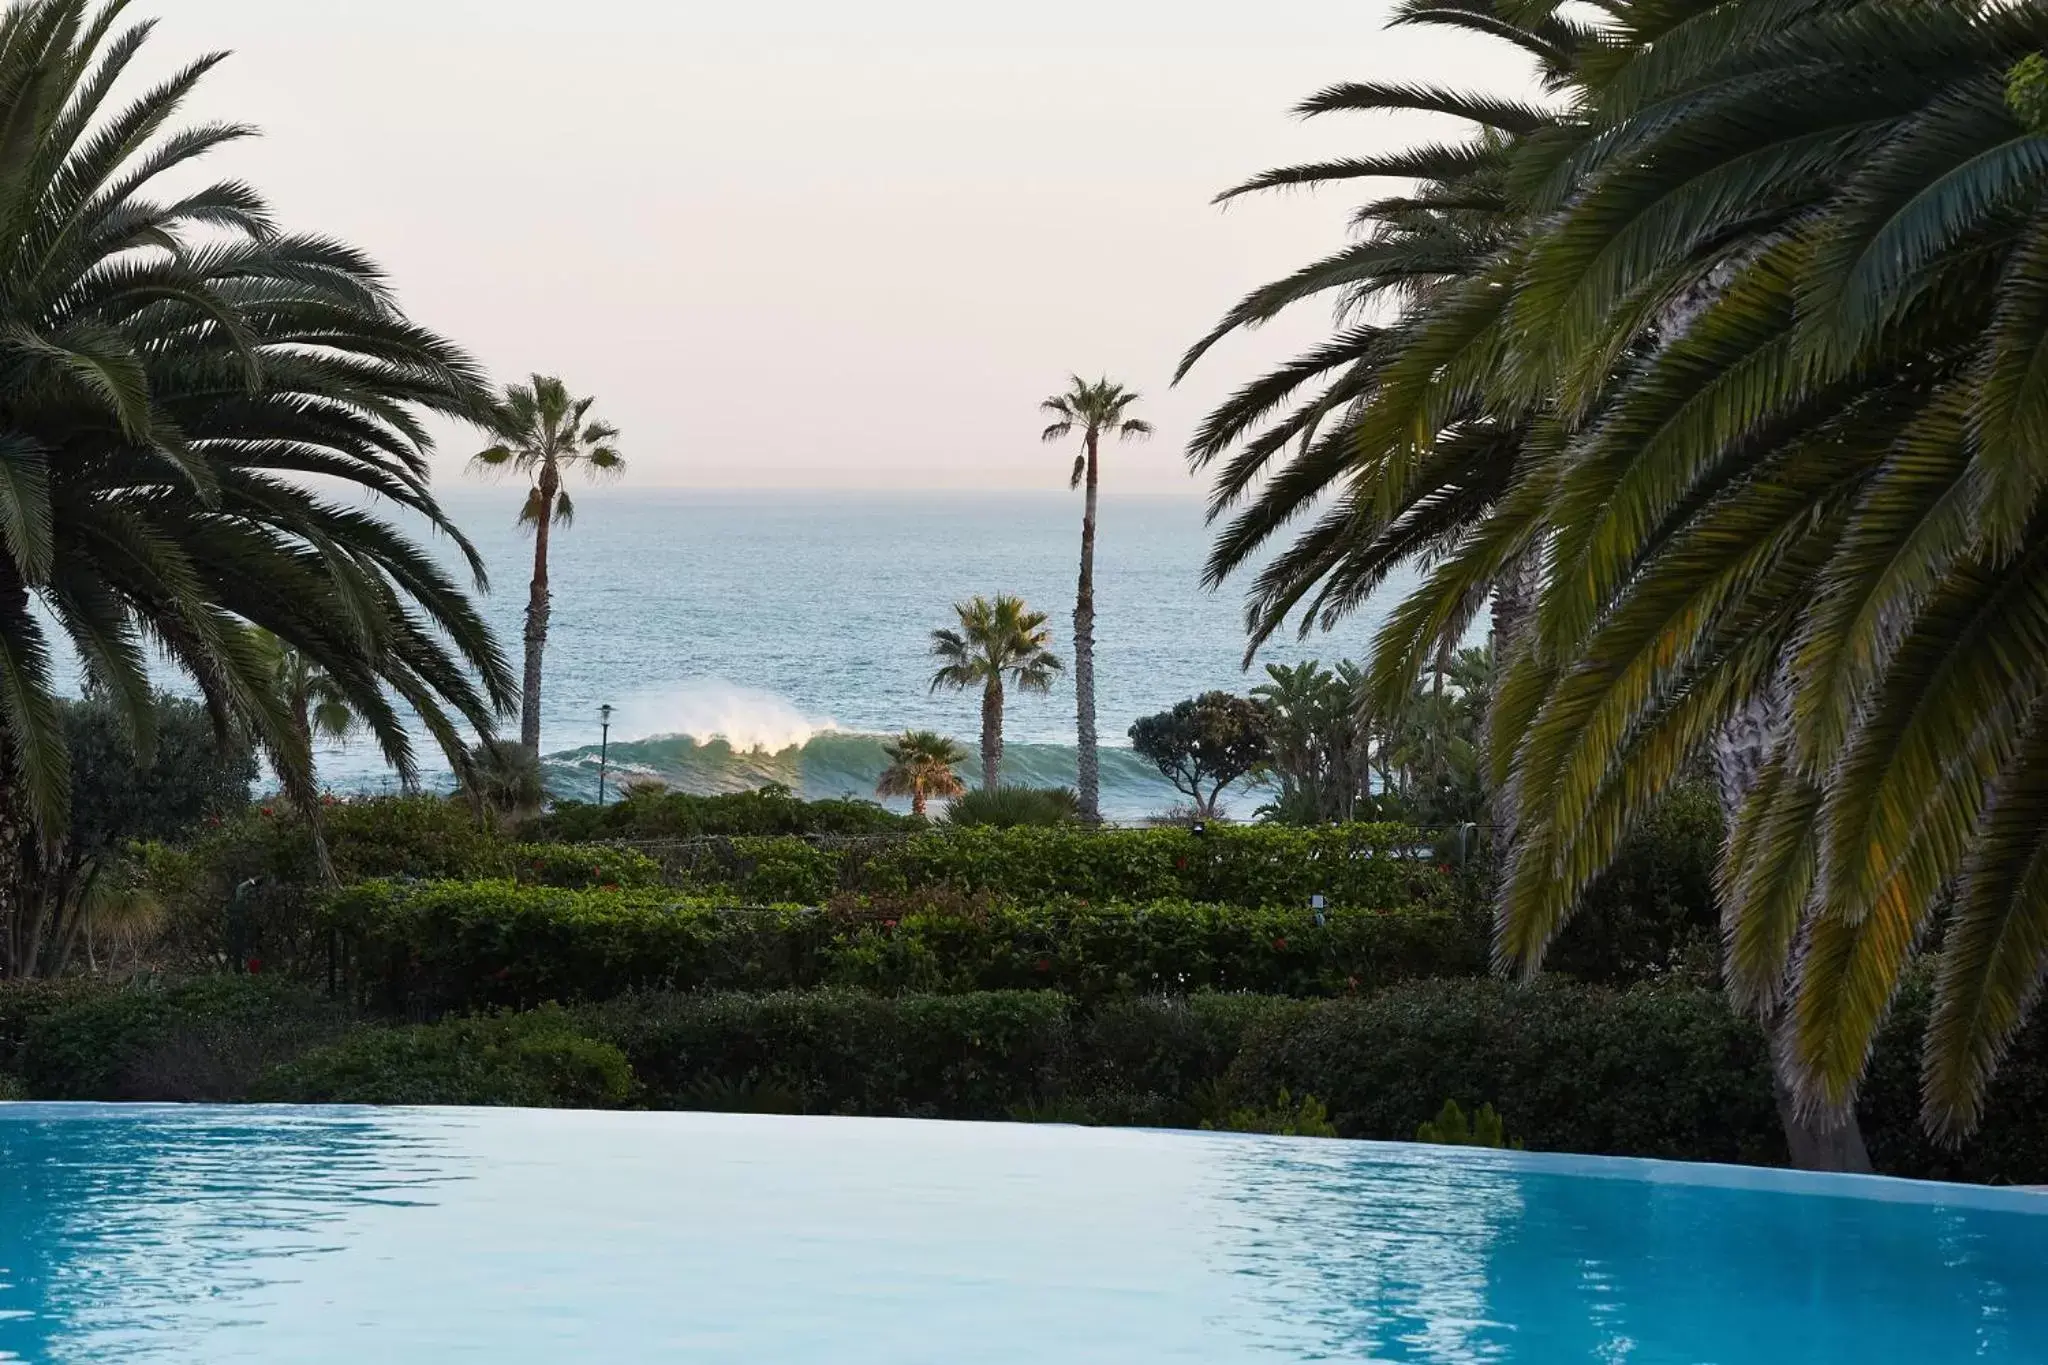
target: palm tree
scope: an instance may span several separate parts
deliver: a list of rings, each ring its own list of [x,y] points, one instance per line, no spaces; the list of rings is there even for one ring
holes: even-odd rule
[[[306,654],[266,631],[257,631],[257,642],[267,660],[271,679],[290,716],[294,731],[311,756],[319,740],[343,742],[361,728],[362,722],[338,682]],[[317,866],[325,880],[336,880],[325,837],[322,807],[310,790],[287,795],[310,830]]]
[[[292,717],[293,724],[310,749],[317,740],[342,742],[357,732],[362,723],[339,684],[311,658],[268,632],[259,632],[259,643],[269,661],[274,681]]]
[[[1074,673],[1077,701],[1078,795],[1084,821],[1099,823],[1099,756],[1094,675],[1094,566],[1101,442],[1105,437],[1124,440],[1148,438],[1154,429],[1146,422],[1126,415],[1140,395],[1102,377],[1092,384],[1072,375],[1068,389],[1041,402],[1041,411],[1053,419],[1041,434],[1047,443],[1064,440],[1079,428],[1083,446],[1073,465],[1070,487],[1085,487],[1079,578],[1074,619]]]
[[[366,491],[417,514],[459,548],[481,587],[482,561],[430,496],[424,411],[473,420],[487,404],[477,368],[458,349],[403,317],[375,265],[340,242],[280,232],[256,192],[238,181],[171,188],[164,178],[251,131],[235,124],[158,134],[218,58],[191,63],[123,108],[109,102],[149,31],[118,29],[126,0],[20,0],[0,19],[0,308],[6,316],[0,363],[0,700],[0,970],[19,975],[48,969],[60,939],[38,885],[67,829],[70,780],[48,630],[67,635],[90,682],[144,747],[154,735],[150,645],[195,683],[220,723],[245,726],[296,800],[312,795],[311,756],[248,625],[269,631],[325,671],[405,779],[418,771],[404,706],[461,768],[466,728],[487,734],[515,694],[509,667],[466,593],[425,549],[353,498]]]
[[[471,467],[486,474],[510,470],[529,478],[531,486],[518,518],[534,534],[534,566],[525,618],[523,686],[521,696],[521,741],[533,755],[539,755],[543,658],[550,617],[549,549],[553,527],[572,525],[575,509],[562,484],[565,472],[578,468],[591,478],[618,478],[626,463],[614,444],[619,434],[611,424],[588,417],[594,399],[572,397],[561,379],[534,375],[530,384],[509,386],[495,410],[493,426],[500,442],[474,456]]]
[[[1974,1124],[1986,1079],[2032,1003],[2048,954],[2048,527],[2040,339],[2048,314],[2047,15],[2032,7],[1687,3],[1604,5],[1603,34],[1573,78],[1572,120],[1507,148],[1508,232],[1479,273],[1486,295],[1447,285],[1425,313],[1406,312],[1338,411],[1348,448],[1281,474],[1288,499],[1349,483],[1355,496],[1278,561],[1280,585],[1327,582],[1320,602],[1344,606],[1343,575],[1384,560],[1402,518],[1440,552],[1424,588],[1400,606],[1374,646],[1373,696],[1402,696],[1520,554],[1534,559],[1528,638],[1500,658],[1489,766],[1517,826],[1500,905],[1502,964],[1530,972],[1629,830],[1697,754],[1714,754],[1733,825],[1722,868],[1730,988],[1769,1028],[1788,1136],[1803,1165],[1864,1162],[1850,1107],[1871,1041],[1909,964],[1947,906],[1924,1074],[1928,1126],[1953,1138]],[[1432,524],[1463,485],[1437,477],[1470,422],[1527,426],[1499,496]]]
[[[967,791],[954,768],[966,758],[964,752],[954,740],[935,732],[910,730],[883,746],[890,763],[880,776],[876,789],[878,795],[886,797],[908,796],[912,803],[912,814],[921,817],[925,816],[928,801],[933,798],[952,800]]]
[[[1049,650],[1045,614],[1029,610],[1017,596],[999,595],[993,602],[981,596],[955,606],[959,629],[944,628],[933,631],[932,654],[943,662],[932,678],[931,691],[982,689],[982,723],[981,750],[984,789],[994,790],[999,784],[1006,682],[1025,692],[1047,693],[1062,664]]]
[[[1236,390],[1204,420],[1187,452],[1195,469],[1214,470],[1208,517],[1220,523],[1204,574],[1210,588],[1263,560],[1246,594],[1247,667],[1267,640],[1297,615],[1301,634],[1338,625],[1404,564],[1446,562],[1469,575],[1469,590],[1447,609],[1406,622],[1437,653],[1455,649],[1475,614],[1491,603],[1497,651],[1511,658],[1528,640],[1540,553],[1526,504],[1530,467],[1551,440],[1552,406],[1542,391],[1490,392],[1485,385],[1504,340],[1506,290],[1529,217],[1513,173],[1534,154],[1561,160],[1583,134],[1546,105],[1427,85],[1345,82],[1318,92],[1296,109],[1303,116],[1419,110],[1455,117],[1467,126],[1457,137],[1369,155],[1270,170],[1219,195],[1219,203],[1257,192],[1409,181],[1368,201],[1353,214],[1354,241],[1241,299],[1181,360],[1176,384],[1223,338],[1260,327],[1301,303],[1326,302],[1337,314],[1337,331],[1322,344]],[[1586,84],[1580,58],[1610,46],[1611,38],[1551,7],[1517,7],[1511,16],[1484,0],[1399,0],[1393,23],[1477,31],[1512,45],[1533,60],[1545,90],[1569,102]],[[1383,709],[1398,708],[1418,661],[1404,658]],[[1306,528],[1273,554],[1271,543],[1306,519]],[[1501,800],[1494,822],[1508,825],[1512,804]]]
[[[1503,956],[1532,967],[1631,822],[1692,750],[1712,746],[1735,817],[1722,872],[1730,990],[1772,1023],[1782,1088],[1808,1113],[1844,1114],[1907,966],[1948,905],[1923,1069],[1927,1124],[1953,1138],[1975,1124],[1986,1082],[2048,969],[2048,899],[2038,878],[2048,831],[2048,678],[2041,645],[2048,581],[2038,359],[2048,296],[2048,177],[2028,89],[2048,40],[2048,18],[2036,8],[1870,6],[1796,11],[1734,6],[1753,30],[1717,44],[1709,59],[1631,72],[1631,102],[1595,112],[1618,155],[1589,168],[1573,202],[1534,246],[1521,306],[1568,367],[1634,295],[1692,290],[1686,323],[1630,373],[1608,416],[1560,468],[1556,565],[1543,591],[1550,663],[1506,680],[1530,700],[1528,736],[1517,759],[1533,838],[1509,878]],[[1783,89],[1768,133],[1745,125],[1738,90]]]

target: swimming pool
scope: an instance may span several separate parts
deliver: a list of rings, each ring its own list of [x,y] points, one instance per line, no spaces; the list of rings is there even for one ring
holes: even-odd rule
[[[1914,1362],[2048,1360],[2048,1196],[1669,1164],[1221,1135],[817,1118],[511,1111],[375,1111],[0,1105],[0,1359],[63,1362],[698,1362],[859,1365],[1367,1360],[1398,1362]]]

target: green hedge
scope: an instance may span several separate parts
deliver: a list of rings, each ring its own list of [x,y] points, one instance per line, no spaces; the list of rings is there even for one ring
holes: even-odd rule
[[[634,1077],[626,1058],[616,1046],[586,1036],[558,1009],[520,1015],[456,1019],[430,1025],[368,1029],[274,1067],[253,1085],[250,1098],[265,1102],[608,1108],[622,1106],[634,1092]]]
[[[937,888],[1022,902],[1062,898],[1130,902],[1179,899],[1241,905],[1306,905],[1318,894],[1332,907],[1387,910],[1423,901],[1448,902],[1458,889],[1449,871],[1430,862],[1419,836],[1403,826],[1361,824],[1308,829],[1273,826],[1218,826],[1199,836],[1183,828],[1107,830],[1082,827],[942,828],[898,839],[815,845],[795,840],[734,839],[661,852],[674,879],[697,888],[723,890],[744,900],[823,901],[841,890],[887,896]]]
[[[868,908],[718,907],[654,891],[569,891],[489,883],[366,884],[337,893],[327,917],[343,936],[350,977],[369,1004],[434,1012],[598,999],[631,990],[657,988],[765,991],[836,984],[886,994],[1051,988],[1087,1001],[1113,995],[1239,991],[1287,995],[1343,995],[1414,977],[1473,974],[1485,966],[1485,925],[1467,913],[1427,909],[1399,911],[1245,908],[1167,901],[1135,905],[953,906],[901,912]]]
[[[210,970],[254,960],[270,970],[311,974],[324,970],[327,944],[316,914],[328,891],[318,875],[307,825],[283,807],[262,807],[211,827],[186,846],[148,845],[139,849],[146,884],[166,910],[166,932],[152,959],[180,970]],[[345,884],[378,877],[439,878],[504,877],[534,884],[567,887],[656,885],[664,878],[660,865],[634,850],[600,845],[513,842],[480,827],[466,805],[435,798],[384,798],[328,805],[323,816],[337,874]]]
[[[802,1112],[971,1119],[1000,1118],[1040,1096],[1058,1070],[1069,1043],[1070,1002],[1049,992],[980,993],[962,996],[888,998],[852,992],[822,990],[753,996],[721,994],[661,995],[622,999],[577,1012],[584,1031],[617,1045],[628,1057],[653,1106],[668,1108],[788,1108]]]
[[[752,791],[710,795],[680,793],[631,793],[603,807],[577,802],[560,802],[535,824],[536,838],[574,842],[597,840],[675,840],[722,836],[840,836],[891,833],[924,828],[923,820],[896,814],[875,803],[852,799],[802,800],[783,787],[771,785]]]
[[[26,1091],[35,1099],[224,1102],[244,1098],[254,1080],[273,1064],[340,1037],[349,1021],[333,1001],[278,979],[227,976],[204,978],[168,989],[141,989],[89,996],[30,1018],[19,1058]]]
[[[1491,1102],[1530,1148],[1770,1164],[1785,1159],[1761,1034],[1713,992],[1680,988],[1611,989],[1552,981],[1525,988],[1490,980],[1406,983],[1368,999],[1312,1002],[1287,1015],[1279,1026],[1254,1030],[1231,1068],[1234,1091],[1260,1096],[1283,1088],[1320,1097],[1345,1135],[1406,1140],[1450,1098],[1469,1110]]]
[[[571,1009],[349,1033],[332,1005],[277,983],[240,978],[76,1000],[30,1021],[21,1061],[34,1098],[274,1099],[653,1106],[967,1118],[1015,1117],[1188,1126],[1274,1105],[1281,1092],[1321,1103],[1344,1136],[1406,1140],[1450,1098],[1469,1109],[1490,1102],[1531,1149],[1773,1163],[1783,1152],[1759,1034],[1715,993],[1659,984],[1620,990],[1560,981],[1525,989],[1485,980],[1410,982],[1367,999],[1313,1001],[1249,995],[1108,998],[1089,1006],[1048,990],[891,996],[836,989],[761,994],[643,992]],[[1880,1169],[1899,1175],[2017,1183],[2048,1183],[2048,1021],[2038,1017],[2019,1037],[1991,1091],[1985,1130],[1954,1153],[1935,1148],[1918,1133],[1914,1074],[1925,1000],[1909,996],[1880,1040],[1861,1109],[1865,1133]]]

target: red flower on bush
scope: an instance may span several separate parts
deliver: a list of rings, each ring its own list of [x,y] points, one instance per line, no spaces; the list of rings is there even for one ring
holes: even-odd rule
[[[246,965],[247,971],[251,974],[260,974],[262,966],[261,958],[252,958],[248,959]]]
[[[1288,941],[1284,936],[1276,937],[1273,941],[1273,948],[1277,951],[1285,951],[1288,946]]]
[[[1048,958],[1040,957],[1035,961],[1034,970],[1041,973],[1049,972],[1051,969],[1051,964]]]
[[[887,929],[894,930],[898,924],[898,920],[892,918],[883,920],[883,926]]]
[[[263,817],[268,818],[273,816],[273,808],[269,806],[263,806],[260,812]]]

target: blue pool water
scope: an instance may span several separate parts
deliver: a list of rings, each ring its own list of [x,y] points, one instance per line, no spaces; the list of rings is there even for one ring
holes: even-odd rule
[[[0,1105],[0,1359],[60,1362],[727,1362],[850,1365],[1346,1361],[1433,1362],[1913,1362],[2048,1360],[2048,1198],[2020,1193],[1650,1163],[1218,1135],[841,1119],[550,1112],[191,1109]]]

